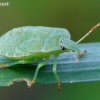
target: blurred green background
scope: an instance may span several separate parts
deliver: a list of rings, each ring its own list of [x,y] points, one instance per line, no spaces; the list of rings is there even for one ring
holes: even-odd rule
[[[76,41],[79,39],[95,25],[99,22],[100,22],[100,0],[52,0],[10,0],[6,1],[4,0],[0,0],[0,4],[2,2],[8,2],[11,4],[8,6],[0,6],[0,33],[1,35],[13,28],[23,26],[30,26],[28,25],[35,26],[41,26],[60,27],[67,28],[70,32],[73,40]],[[56,89],[56,84],[42,85],[35,85],[33,86],[31,91],[27,89],[26,83],[24,82],[20,82],[22,83],[16,83],[13,85],[9,87],[0,87],[0,100],[99,100],[100,98],[100,82],[77,83],[69,84],[62,84],[62,87],[60,92],[59,93]],[[99,42],[100,40],[100,31],[99,27],[96,31],[89,36],[83,41],[81,42]]]

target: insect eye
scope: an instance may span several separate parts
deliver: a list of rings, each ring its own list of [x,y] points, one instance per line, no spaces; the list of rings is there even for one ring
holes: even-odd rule
[[[62,50],[65,50],[65,46],[61,46]]]

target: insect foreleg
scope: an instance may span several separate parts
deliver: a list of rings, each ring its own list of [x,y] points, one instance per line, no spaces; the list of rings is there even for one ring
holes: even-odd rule
[[[74,57],[77,63],[79,63],[79,61],[75,54],[74,55],[73,51],[70,50],[70,51]]]
[[[73,51],[70,50],[70,51],[74,57],[77,63],[79,63],[79,61],[75,54],[74,55]],[[83,56],[86,52],[86,50],[82,51],[84,52],[79,53],[79,56]]]
[[[80,57],[84,55],[86,52],[86,50],[85,50],[77,55],[81,56]]]

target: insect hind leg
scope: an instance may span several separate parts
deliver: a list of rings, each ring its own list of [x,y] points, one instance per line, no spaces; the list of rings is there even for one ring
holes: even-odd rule
[[[4,64],[0,64],[0,68],[4,68],[11,67],[14,65],[21,64],[25,64],[32,63],[34,61],[23,60],[19,60],[21,61],[17,61]]]

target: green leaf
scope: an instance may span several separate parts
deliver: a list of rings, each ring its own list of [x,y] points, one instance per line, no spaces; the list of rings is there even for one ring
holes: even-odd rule
[[[62,54],[58,57],[57,72],[60,78],[62,83],[67,83],[80,82],[95,81],[99,81],[100,79],[100,43],[88,43],[84,44],[79,44],[80,51],[87,50],[87,53],[83,56],[82,57],[78,57],[77,53],[75,53],[78,58],[80,63],[78,65],[76,62],[72,54],[68,53],[64,53]],[[27,83],[31,81],[33,77],[34,73],[35,70],[37,65],[31,64],[33,65],[17,65],[7,68],[1,68],[0,71],[0,86],[7,86],[11,85],[12,82],[16,80],[16,81],[20,81],[24,80],[28,82]],[[53,60],[53,55],[50,59],[49,64],[44,67],[41,68],[38,75],[36,82],[38,84],[46,84],[55,83],[56,81],[56,80],[53,74],[52,70]],[[1,57],[0,58],[0,63],[3,63],[12,62],[11,60]]]

